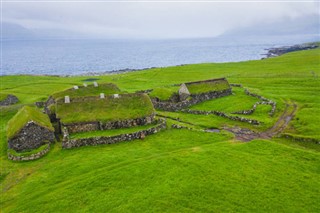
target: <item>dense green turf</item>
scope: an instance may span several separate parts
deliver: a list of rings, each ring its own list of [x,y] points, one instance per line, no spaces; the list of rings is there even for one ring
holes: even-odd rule
[[[87,87],[81,86],[79,86],[79,89],[75,89],[73,88],[69,89],[59,92],[53,94],[52,96],[56,99],[60,98],[64,98],[64,96],[70,96],[71,98],[75,97],[88,96],[98,96],[101,94],[99,93],[110,94],[116,94],[120,93],[120,89],[114,84],[110,83],[102,83],[104,84],[99,84],[98,87],[94,87],[94,85],[87,85]]]
[[[213,91],[220,91],[225,90],[230,88],[230,87],[227,81],[223,80],[220,80],[216,81],[210,82],[205,82],[188,84],[187,87],[190,93],[193,94],[198,94],[205,93]]]
[[[278,138],[271,140],[257,140],[246,143],[235,142],[229,133],[223,131],[219,133],[207,133],[196,131],[169,129],[141,140],[116,144],[65,150],[61,150],[61,143],[57,142],[46,156],[33,162],[18,163],[9,161],[6,156],[7,146],[5,132],[6,124],[22,105],[1,108],[0,130],[1,174],[1,212],[70,212],[74,211],[93,212],[230,212],[238,211],[263,212],[319,212],[320,176],[320,162],[319,145],[294,142]],[[277,102],[277,111],[274,117],[267,117],[268,107],[259,107],[251,117],[267,122],[256,129],[263,130],[276,121],[285,108],[285,101],[298,103],[297,115],[284,132],[300,136],[320,139],[319,132],[320,96],[320,78],[320,49],[305,51],[295,52],[275,58],[246,62],[190,65],[155,69],[118,75],[96,76],[98,82],[111,82],[117,84],[121,90],[130,92],[166,86],[178,83],[224,77],[231,83],[240,83],[252,91]],[[17,95],[22,104],[31,104],[35,101],[44,100],[51,94],[80,84],[89,77],[73,77],[63,78],[44,76],[1,76],[1,93]],[[159,112],[180,119],[196,125],[197,129],[239,125],[249,128],[254,128],[249,124],[245,124],[212,115],[202,116],[179,113]],[[221,98],[222,103],[213,101],[196,106],[206,110],[220,107],[227,111],[246,109],[256,100],[246,97],[242,104],[237,103],[238,97],[242,94],[240,90],[235,90],[235,96]]]
[[[154,112],[154,108],[150,99],[146,94],[121,94],[118,98],[114,98],[110,96],[107,96],[103,99],[98,98],[93,100],[89,100],[81,102],[61,103],[56,103],[56,113],[58,118],[60,118],[63,123],[74,123],[78,122],[101,121],[114,121],[119,120],[132,119],[136,118],[143,117],[150,115]]]
[[[0,93],[0,101],[2,101],[6,99],[8,95],[6,94],[4,94]]]
[[[48,116],[44,114],[40,111],[34,107],[26,106],[24,106],[24,107],[20,109],[18,113],[8,122],[7,129],[7,138],[12,138],[15,134],[19,132],[19,130],[25,126],[27,122],[32,121],[33,121],[39,125],[40,125],[53,131],[54,130]]]
[[[148,95],[153,98],[157,98],[163,101],[166,101],[170,99],[174,94],[178,94],[179,87],[175,86],[167,86],[169,87],[164,87],[154,88],[150,94]]]

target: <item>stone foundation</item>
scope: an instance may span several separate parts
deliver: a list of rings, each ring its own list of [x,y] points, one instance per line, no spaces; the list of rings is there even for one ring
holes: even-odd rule
[[[94,146],[102,144],[111,144],[118,143],[124,141],[130,141],[136,139],[142,139],[146,136],[149,135],[154,134],[164,129],[166,129],[166,121],[162,119],[160,119],[158,124],[154,127],[144,130],[138,131],[133,133],[123,134],[112,136],[103,136],[87,138],[77,139],[69,139],[69,134],[67,128],[63,128],[63,135],[62,148],[67,149],[84,146]]]
[[[118,129],[123,128],[129,128],[129,127],[145,125],[150,124],[154,121],[156,115],[152,114],[148,116],[140,118],[123,120],[116,121],[102,122],[96,121],[98,122],[85,122],[79,123],[65,124],[61,123],[62,127],[63,128],[67,128],[68,132],[71,133],[84,132],[102,130]]]

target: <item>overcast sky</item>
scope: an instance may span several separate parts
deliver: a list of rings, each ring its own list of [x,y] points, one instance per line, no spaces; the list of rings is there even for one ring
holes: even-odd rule
[[[212,37],[241,28],[249,28],[252,26],[276,26],[275,33],[278,29],[286,32],[287,27],[290,34],[296,23],[297,28],[312,23],[313,30],[319,31],[319,2],[315,1],[295,2],[286,1],[278,2],[237,2],[233,1],[225,2],[176,2],[161,1],[127,2],[64,2],[63,0],[53,2],[29,1],[30,2],[4,0],[2,3],[2,22],[18,24],[28,29],[37,30],[53,30],[88,36],[106,38],[177,38],[200,37]]]

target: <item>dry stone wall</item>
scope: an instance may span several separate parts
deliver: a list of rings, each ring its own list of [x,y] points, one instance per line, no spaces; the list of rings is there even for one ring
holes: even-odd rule
[[[189,100],[187,100],[179,102],[164,101],[160,101],[156,99],[152,99],[152,102],[155,108],[160,110],[169,111],[179,111],[183,109],[191,106],[195,104],[203,102],[209,100],[225,96],[230,95],[231,95],[231,89],[226,89],[228,90],[219,91],[215,91],[206,93],[198,94],[191,94],[190,97],[193,97]]]
[[[8,140],[8,147],[9,149],[13,149],[18,152],[21,152],[30,150],[35,149],[45,144],[46,143],[54,142],[55,140],[54,132],[44,127],[40,126],[32,121],[30,121],[12,138]]]
[[[47,145],[49,146],[45,149],[35,154],[31,154],[30,156],[18,156],[12,155],[12,154],[8,152],[8,159],[15,161],[26,161],[38,159],[45,155],[46,154],[50,151],[50,145]]]
[[[261,102],[256,102],[251,109],[247,110],[243,110],[234,112],[231,114],[240,114],[249,115],[255,112],[256,109],[258,105],[270,105],[272,106],[272,110],[270,111],[269,115],[273,115],[273,114],[275,111],[274,106],[275,108],[275,103],[273,102],[269,102],[263,101]]]
[[[275,102],[264,97],[254,93],[252,93],[247,89],[245,89],[245,93],[250,96],[255,97],[261,100],[263,102],[259,102],[260,104],[264,104],[271,105],[272,107],[271,111],[269,113],[270,116],[273,116],[276,110],[276,102]]]
[[[9,94],[6,99],[5,99],[1,101],[0,102],[0,106],[6,106],[14,104],[18,102],[19,100],[16,96]]]
[[[62,146],[64,149],[68,149],[76,147],[87,146],[94,146],[102,144],[111,144],[118,143],[124,141],[130,141],[136,139],[142,139],[146,136],[149,135],[154,134],[164,129],[166,129],[166,121],[162,119],[158,120],[158,124],[154,127],[144,130],[138,131],[133,133],[114,135],[116,136],[103,136],[86,138],[76,139],[70,139],[68,130],[65,127],[63,130],[63,137]]]
[[[193,114],[202,115],[206,115],[213,114],[222,117],[224,117],[231,120],[243,122],[248,123],[255,125],[259,125],[260,123],[259,121],[252,119],[245,118],[243,117],[235,116],[231,116],[223,112],[217,111],[205,111],[199,110],[183,109],[182,112]]]
[[[154,121],[156,115],[152,114],[150,116],[142,117],[143,118],[130,119],[114,121],[104,122],[99,121],[95,122],[83,122],[79,123],[63,124],[62,122],[62,128],[66,127],[69,133],[85,132],[89,131],[106,130],[114,129],[127,128],[135,126],[145,125],[150,124]]]
[[[290,134],[284,133],[279,136],[282,137],[295,141],[304,142],[312,142],[310,143],[320,144],[320,139],[313,138],[303,137],[295,136]]]

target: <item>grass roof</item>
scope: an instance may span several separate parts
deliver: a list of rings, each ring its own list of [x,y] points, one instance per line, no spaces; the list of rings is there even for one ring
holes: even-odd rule
[[[166,101],[164,100],[169,100],[172,96],[174,93],[178,93],[179,87],[175,86],[171,86],[173,87],[161,87],[153,89],[151,93],[149,95],[150,97],[155,98],[159,98],[161,100]]]
[[[225,90],[230,88],[228,81],[224,80],[219,80],[217,81],[205,81],[203,82],[186,84],[186,85],[188,89],[191,94],[198,94],[210,92],[215,91],[220,91]]]
[[[98,87],[94,87],[93,85],[89,85],[86,87],[82,86],[78,86],[79,88],[80,89],[75,89],[73,88],[59,92],[55,93],[52,95],[55,99],[64,98],[64,96],[76,97],[91,96],[97,96],[101,93],[108,94],[115,94],[120,93],[120,89],[117,86],[117,85],[110,83],[107,83],[103,84],[99,84]]]
[[[33,121],[39,125],[44,127],[53,131],[54,129],[47,115],[43,113],[34,107],[26,106],[25,106],[20,109],[8,123],[7,128],[7,138],[9,139],[13,137],[15,135],[24,127],[27,122],[32,121]]]
[[[92,122],[90,121],[111,121],[131,119],[147,116],[152,114],[154,111],[153,105],[149,97],[145,94],[123,94],[118,98],[114,98],[111,96],[107,96],[103,99],[90,97],[90,100],[87,100],[78,102],[71,99],[71,103],[67,103],[67,104],[59,102],[56,105],[56,113],[58,118],[60,118],[63,123]]]
[[[8,95],[9,94],[6,94],[0,93],[0,101],[2,101],[6,99]]]

